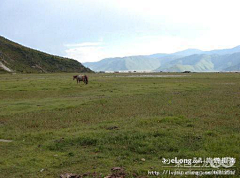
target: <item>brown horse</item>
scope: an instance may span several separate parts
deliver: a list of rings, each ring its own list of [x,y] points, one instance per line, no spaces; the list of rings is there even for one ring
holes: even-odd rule
[[[74,77],[73,75],[73,80],[75,80],[76,78],[77,82],[77,83],[81,83],[79,82],[82,81],[86,84],[88,84],[88,79],[87,75],[75,75]]]

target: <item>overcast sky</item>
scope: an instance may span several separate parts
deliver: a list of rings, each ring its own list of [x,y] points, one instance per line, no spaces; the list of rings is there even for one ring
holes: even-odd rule
[[[240,13],[240,0],[0,0],[0,35],[26,46],[52,54],[73,58],[81,62],[97,61],[107,57],[111,57],[160,53],[169,53],[191,48],[197,48],[203,50],[230,48],[240,45],[240,25],[239,21]]]

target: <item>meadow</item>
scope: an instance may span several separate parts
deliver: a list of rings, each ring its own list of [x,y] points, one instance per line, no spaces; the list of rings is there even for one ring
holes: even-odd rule
[[[188,74],[172,73],[145,74],[141,76],[137,74],[89,74],[89,85],[79,84],[71,79],[74,74],[68,73],[58,74],[0,74],[0,139],[11,140],[13,142],[0,142],[0,177],[50,177],[58,177],[63,173],[75,173],[80,174],[97,172],[103,177],[110,174],[113,167],[123,167],[128,177],[147,176],[148,170],[164,170],[162,158],[231,157],[236,158],[235,171],[235,176],[239,175],[240,143],[240,73],[192,73]],[[166,75],[163,77],[154,77],[154,75]]]

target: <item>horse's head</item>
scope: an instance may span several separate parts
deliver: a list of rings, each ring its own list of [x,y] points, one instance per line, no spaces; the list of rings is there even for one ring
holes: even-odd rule
[[[73,80],[77,78],[77,75],[75,75],[74,77],[73,75]]]

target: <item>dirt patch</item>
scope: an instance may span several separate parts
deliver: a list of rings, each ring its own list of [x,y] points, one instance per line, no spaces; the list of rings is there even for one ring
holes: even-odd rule
[[[4,69],[5,71],[12,72],[12,70],[7,67],[1,62],[0,63],[0,68]]]
[[[12,142],[12,140],[10,140],[0,139],[0,142]]]

